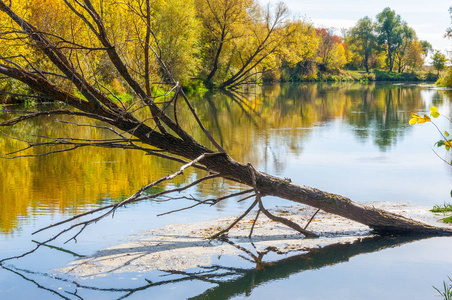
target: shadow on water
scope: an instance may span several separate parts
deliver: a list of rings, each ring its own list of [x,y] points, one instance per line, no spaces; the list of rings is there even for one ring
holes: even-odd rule
[[[351,258],[358,255],[379,251],[388,248],[398,247],[404,244],[420,240],[423,238],[409,237],[382,237],[378,236],[361,239],[351,243],[330,245],[320,248],[310,249],[308,253],[292,256],[270,263],[263,263],[262,258],[257,261],[254,269],[245,270],[237,269],[237,272],[241,274],[241,277],[234,280],[221,282],[215,287],[207,290],[203,293],[190,299],[227,299],[242,294],[249,295],[254,288],[267,282],[286,278],[293,274],[308,270],[317,269],[341,263],[346,262]]]
[[[165,278],[165,280],[152,280],[146,279],[144,284],[132,287],[103,287],[85,284],[81,281],[68,277],[50,275],[46,273],[41,273],[10,266],[3,266],[2,268],[18,276],[22,279],[33,284],[37,288],[51,293],[55,296],[62,299],[92,299],[94,293],[98,297],[112,299],[126,299],[140,292],[167,285],[172,285],[183,282],[190,282],[191,284],[195,281],[208,283],[211,287],[191,299],[227,299],[240,295],[249,295],[253,289],[265,283],[286,278],[292,275],[308,270],[319,269],[348,261],[353,257],[386,249],[392,248],[423,239],[422,237],[386,237],[376,236],[359,239],[351,243],[329,245],[319,248],[307,249],[301,254],[283,254],[278,252],[277,248],[270,247],[262,251],[253,248],[252,242],[248,247],[237,245],[230,241],[224,241],[234,246],[241,252],[237,257],[252,263],[253,267],[248,268],[231,266],[224,264],[214,264],[184,271],[161,271],[161,275],[156,278]],[[47,286],[40,282],[47,278]],[[65,286],[56,290],[55,286]]]

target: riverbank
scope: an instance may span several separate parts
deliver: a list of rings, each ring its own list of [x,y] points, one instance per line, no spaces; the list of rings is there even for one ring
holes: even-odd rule
[[[74,261],[67,267],[58,271],[82,278],[88,279],[115,273],[132,272],[149,272],[155,270],[182,270],[211,265],[213,257],[238,255],[247,249],[252,248],[258,252],[270,250],[279,254],[286,254],[290,252],[308,252],[312,249],[324,247],[328,245],[352,243],[362,238],[372,236],[371,232],[368,227],[341,217],[320,211],[315,217],[309,226],[309,230],[319,234],[320,238],[305,238],[292,229],[272,221],[263,216],[259,217],[255,225],[252,238],[248,238],[255,214],[245,218],[236,225],[228,234],[228,241],[209,241],[208,237],[229,225],[237,217],[231,217],[198,223],[170,225],[129,237],[127,241],[122,244],[98,251],[91,257]],[[419,206],[408,203],[376,202],[367,205],[391,211],[431,225],[448,227],[452,226],[439,221],[444,215],[431,213],[428,207]],[[271,210],[276,215],[287,218],[303,226],[315,214],[315,209],[300,205],[287,207],[277,207]]]
[[[344,81],[361,82],[377,81],[388,82],[426,82],[433,83],[437,81],[440,76],[429,71],[413,72],[407,72],[401,73],[378,70],[374,70],[368,73],[364,71],[339,70],[334,72],[320,72],[315,76],[304,77],[304,76],[295,75],[287,77],[285,81],[294,82],[340,82]]]
[[[438,80],[439,75],[427,71],[403,73],[375,70],[371,72],[346,70],[339,70],[335,72],[319,72],[314,76],[305,76],[296,74],[288,76],[283,76],[278,80],[269,82],[265,81],[256,82],[256,84],[270,84],[289,83],[343,82],[360,82],[364,83],[371,82],[392,82],[396,83],[413,82],[419,82],[434,83]],[[29,107],[39,103],[53,102],[50,97],[32,93],[30,97],[24,96],[30,92],[19,86],[16,90],[5,90],[0,95],[0,113],[2,105],[11,104],[23,104]],[[201,95],[209,91],[204,86],[200,80],[193,80],[191,83],[183,87],[187,95]],[[119,99],[123,102],[127,103],[133,101],[133,95],[121,89],[121,91],[115,93],[117,98],[112,98],[113,102]],[[167,93],[167,91],[161,90],[154,90],[152,95],[162,95]],[[107,84],[107,86],[115,90]]]

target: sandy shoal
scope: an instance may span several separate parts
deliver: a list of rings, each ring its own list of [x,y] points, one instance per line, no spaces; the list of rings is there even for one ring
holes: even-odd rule
[[[129,237],[128,242],[96,252],[93,256],[77,260],[58,271],[84,278],[91,278],[114,273],[127,272],[148,272],[154,270],[182,270],[211,264],[213,256],[237,254],[241,252],[236,246],[244,245],[252,243],[257,250],[273,247],[277,249],[278,253],[286,253],[294,251],[306,251],[310,249],[338,243],[351,243],[358,239],[372,235],[368,227],[341,217],[319,211],[307,229],[320,235],[320,238],[305,238],[292,229],[272,221],[261,214],[256,222],[251,241],[248,236],[256,214],[251,213],[236,225],[228,234],[228,239],[233,242],[235,246],[226,242],[210,241],[206,238],[229,226],[238,216],[234,216],[205,222],[168,225],[161,228],[151,230]],[[431,213],[428,207],[419,206],[408,203],[376,202],[365,205],[387,210],[431,225],[448,227],[452,226],[439,221],[445,215]],[[314,208],[301,205],[286,207],[279,207],[269,210],[274,214],[291,220],[299,224],[303,227],[315,212]]]

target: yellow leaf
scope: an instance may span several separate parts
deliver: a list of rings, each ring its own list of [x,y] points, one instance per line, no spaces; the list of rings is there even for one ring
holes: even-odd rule
[[[440,114],[439,113],[436,107],[434,106],[433,105],[430,109],[431,112],[430,115],[435,118],[439,117]]]
[[[446,131],[444,133],[448,138],[450,134]]]
[[[446,148],[447,151],[449,151],[452,146],[452,140],[448,140],[450,141],[445,141],[444,144]]]
[[[413,125],[417,123],[418,122],[418,118],[413,118],[409,120],[409,125]]]
[[[425,114],[424,117],[419,117],[418,122],[420,124],[427,122],[430,122],[431,121],[430,117]]]
[[[409,124],[412,125],[416,124],[422,117],[421,116],[414,113],[411,113],[412,118],[410,119]]]

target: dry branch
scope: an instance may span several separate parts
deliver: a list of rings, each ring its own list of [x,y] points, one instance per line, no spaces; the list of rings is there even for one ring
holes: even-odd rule
[[[225,233],[229,231],[231,229],[241,220],[255,207],[258,201],[257,199],[256,199],[246,211],[229,225],[226,229],[222,230],[208,238],[211,239],[215,239],[221,236]],[[257,195],[255,196],[257,197]]]
[[[303,234],[307,237],[318,237],[318,235],[314,234],[314,233],[302,228],[297,224],[289,220],[282,217],[275,216],[273,215],[265,209],[262,202],[261,195],[258,189],[256,182],[256,171],[252,165],[248,163],[248,168],[251,175],[256,195],[256,199],[258,202],[259,206],[259,210],[263,212],[265,216],[272,220],[283,224]]]

